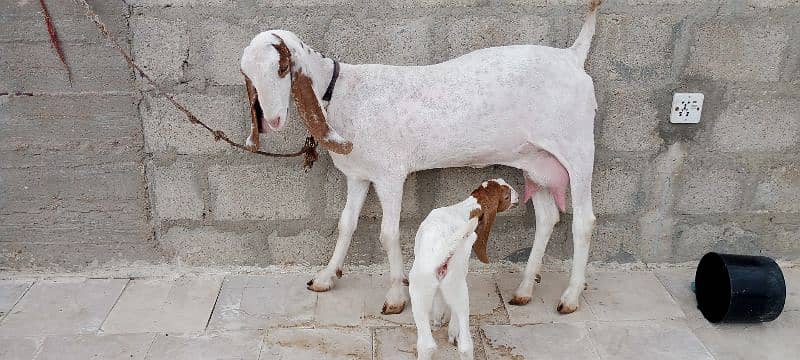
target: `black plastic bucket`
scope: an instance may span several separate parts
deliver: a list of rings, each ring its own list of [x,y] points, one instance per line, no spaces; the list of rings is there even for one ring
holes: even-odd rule
[[[767,257],[724,254],[710,252],[703,256],[697,268],[695,279],[695,291],[699,309],[707,320],[713,323],[723,322],[736,323],[755,323],[772,321],[778,317],[783,309],[786,296],[785,281],[781,270],[774,260]]]

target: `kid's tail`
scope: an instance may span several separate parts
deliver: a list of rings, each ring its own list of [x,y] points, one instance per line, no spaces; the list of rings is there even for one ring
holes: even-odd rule
[[[603,2],[603,0],[590,0],[590,12],[585,16],[585,21],[579,34],[573,45],[569,48],[574,51],[580,63],[583,64],[587,57],[595,30],[596,24],[596,14],[598,9]]]

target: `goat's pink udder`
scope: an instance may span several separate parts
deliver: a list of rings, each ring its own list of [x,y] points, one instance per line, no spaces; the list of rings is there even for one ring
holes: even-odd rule
[[[546,184],[538,184],[525,175],[525,201],[527,202],[540,188],[540,186],[545,186],[552,195],[557,206],[562,212],[566,210],[566,193],[569,183],[569,176],[567,171],[564,167],[555,157],[545,151],[537,159],[534,164],[534,177],[538,179],[546,179]]]

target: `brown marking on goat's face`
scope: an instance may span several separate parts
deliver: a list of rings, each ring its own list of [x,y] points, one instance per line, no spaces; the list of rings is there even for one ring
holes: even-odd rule
[[[277,37],[281,40],[276,44],[271,45],[276,49],[279,54],[278,72],[278,76],[282,78],[286,76],[289,72],[291,68],[292,63],[291,56],[291,52],[289,49],[280,37]]]
[[[319,103],[319,101],[313,89],[313,81],[301,71],[297,71],[293,73],[292,90],[292,94],[299,114],[309,131],[315,139],[327,149],[339,154],[349,154],[352,150],[352,143],[348,142],[340,143],[335,141],[331,141],[328,137],[330,130],[324,113]]]
[[[485,263],[489,262],[487,251],[488,238],[497,213],[504,211],[511,207],[511,190],[509,186],[500,184],[494,181],[488,181],[484,187],[483,184],[473,191],[471,195],[475,197],[481,208],[472,210],[470,214],[470,218],[478,217],[479,221],[476,231],[477,238],[473,246],[473,250],[479,260]]]

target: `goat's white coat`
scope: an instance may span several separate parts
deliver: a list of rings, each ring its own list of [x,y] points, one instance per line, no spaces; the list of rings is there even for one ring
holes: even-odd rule
[[[343,63],[331,100],[326,109],[328,125],[339,135],[353,144],[352,152],[346,155],[330,152],[334,165],[346,175],[348,191],[346,204],[339,222],[339,234],[333,255],[327,267],[318,273],[310,287],[318,292],[330,289],[337,271],[342,265],[370,183],[374,185],[383,209],[380,239],[389,257],[391,287],[386,298],[387,312],[402,312],[406,299],[403,264],[399,240],[399,223],[403,184],[408,174],[423,169],[500,164],[521,169],[533,182],[545,186],[533,196],[536,218],[534,244],[522,282],[515,295],[520,299],[530,299],[534,277],[540,268],[542,256],[559,213],[547,187],[557,175],[539,165],[547,157],[554,157],[568,173],[572,200],[574,256],[569,286],[561,297],[560,310],[574,311],[585,282],[585,269],[594,218],[591,197],[591,183],[594,153],[594,119],[596,104],[592,80],[582,68],[594,32],[596,11],[592,9],[573,47],[563,49],[532,45],[505,46],[482,49],[442,63],[426,66],[352,65]],[[244,51],[242,69],[255,85],[266,118],[285,117],[289,96],[288,77],[277,78],[277,53],[270,45],[282,39],[291,51],[293,66],[311,78],[318,100],[328,84],[333,70],[332,61],[313,51],[291,32],[275,30],[259,34]]]

